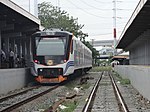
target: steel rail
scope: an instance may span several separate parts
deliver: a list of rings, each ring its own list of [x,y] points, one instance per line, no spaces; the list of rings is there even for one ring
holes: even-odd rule
[[[119,90],[117,85],[114,80],[113,76],[109,73],[110,78],[112,82],[113,88],[114,86],[114,91],[115,91],[121,105],[124,112],[129,112],[128,108]]]
[[[10,98],[14,97],[18,95],[20,95],[29,91],[40,87],[41,86],[37,86],[35,87],[31,87],[18,92],[14,93],[11,94],[3,97],[0,97],[0,102],[4,101]]]
[[[59,85],[57,85],[53,87],[48,89],[48,90],[45,91],[30,97],[23,100],[12,105],[1,110],[0,111],[1,112],[7,112],[12,111],[12,110],[17,108],[23,105],[24,104],[25,104],[31,101],[44,95],[55,89],[59,87]]]
[[[103,72],[102,72],[100,77],[95,84],[91,92],[85,105],[82,111],[83,112],[88,112],[92,102],[92,100],[94,97],[97,90],[99,86],[99,82],[100,82],[102,78]]]

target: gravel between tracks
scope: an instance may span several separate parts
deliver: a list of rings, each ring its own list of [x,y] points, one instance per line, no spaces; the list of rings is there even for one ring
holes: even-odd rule
[[[19,108],[12,111],[13,112],[41,112],[45,109],[47,108],[54,103],[54,102],[62,97],[66,96],[66,93],[71,93],[73,92],[73,88],[78,86],[82,86],[83,85],[79,85],[80,81],[80,78],[77,78],[77,79],[71,82],[68,83],[70,84],[66,84],[72,86],[70,87],[62,86],[51,92],[45,95],[44,96],[37,99],[29,103],[24,105]],[[94,75],[93,77],[93,74],[87,74],[82,77],[90,77],[92,78],[88,80],[88,84],[90,84],[90,86],[89,89],[86,89],[79,91],[81,92],[77,95],[80,95],[75,99],[78,99],[78,103],[79,102],[85,101],[86,97],[84,97],[88,95],[88,92],[90,88],[91,90],[92,88],[95,83],[95,82],[99,76],[99,75]],[[100,74],[102,72],[98,73]]]
[[[127,105],[127,108],[128,106],[130,112],[150,112],[150,102],[144,98],[142,97],[144,96],[140,95],[138,91],[130,84],[123,84],[123,85],[119,82],[117,77],[115,77],[118,87],[120,91],[121,92],[124,99]]]
[[[64,96],[66,94],[67,90],[63,85],[62,87],[60,87],[54,90],[47,94],[42,96],[43,97],[37,98],[38,99],[32,101],[27,104],[24,105],[19,108],[12,111],[13,112],[41,112],[45,109],[47,108],[55,102],[58,97]]]
[[[41,112],[46,108],[53,104],[56,100],[57,99],[58,99],[65,96],[67,92],[71,92],[73,89],[74,88],[69,88],[65,86],[62,86],[53,91],[48,94],[44,95],[44,96],[37,99],[27,104],[22,106],[19,108],[12,111],[13,112]],[[121,92],[123,96],[124,98],[125,96],[125,102],[130,106],[128,106],[130,111],[133,112],[150,112],[150,105],[149,101],[147,101],[143,98],[142,97],[138,92],[137,90],[132,87],[133,86],[129,84],[127,85],[123,85],[119,83],[118,78],[115,78],[117,82],[117,86],[118,85]],[[77,99],[78,99],[79,104],[75,110],[73,111],[76,112],[81,112],[81,110],[83,107],[88,96],[94,85],[96,80],[97,80],[101,73],[102,72],[90,72],[90,73],[84,76],[85,77],[93,77],[93,80],[92,78],[88,80],[88,82],[87,83],[91,86],[87,89],[82,89],[84,90],[80,91],[79,95]],[[72,85],[75,87],[75,86],[79,86],[80,79],[74,80]],[[105,89],[103,89],[104,91],[106,94],[107,90]],[[116,110],[115,108],[114,110]],[[113,108],[112,109],[113,111]]]
[[[122,95],[123,96],[126,103],[128,107],[130,112],[150,112],[150,101],[144,99],[134,87],[130,84],[122,84],[120,83],[118,77],[117,79],[116,75],[113,75]],[[97,93],[98,97],[102,100],[100,101],[106,104],[107,104],[111,103],[105,100],[109,98],[108,97],[107,95],[105,99],[104,97],[106,94],[111,95],[110,94],[106,92],[109,92],[109,88],[107,91],[106,87],[104,90],[101,86],[101,92]],[[116,108],[114,107],[116,106],[110,108],[110,106],[107,106],[105,105],[102,112],[117,112]],[[89,82],[91,83],[91,87],[88,89],[86,91],[87,94],[84,95],[84,97],[82,97],[83,101],[85,101],[85,100],[87,97],[91,90],[93,86],[94,80],[89,80],[93,82]],[[83,107],[85,103],[85,102],[81,102],[80,102],[79,106],[76,108],[74,112],[81,112],[81,110]],[[89,73],[94,77],[98,77],[95,75],[100,75],[95,72],[93,72]],[[104,95],[102,96],[98,93],[107,93]],[[99,112],[95,110],[97,109],[93,110],[93,112]],[[101,107],[100,105],[98,106],[94,106],[100,108]],[[106,84],[105,86],[107,86]],[[101,97],[103,98],[100,98]],[[110,98],[111,100],[111,97]]]

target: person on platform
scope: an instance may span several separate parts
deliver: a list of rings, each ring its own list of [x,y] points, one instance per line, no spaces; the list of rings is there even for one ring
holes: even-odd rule
[[[9,56],[9,67],[12,68],[14,67],[14,51],[13,53],[12,49],[10,49]]]
[[[1,61],[4,62],[6,61],[6,56],[5,52],[1,49]]]

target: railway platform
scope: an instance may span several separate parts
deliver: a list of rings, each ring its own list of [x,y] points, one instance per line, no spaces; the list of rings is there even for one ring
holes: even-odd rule
[[[30,36],[35,32],[39,29],[40,24],[40,20],[22,8],[11,1],[9,0],[0,0],[0,55],[2,56],[0,59],[0,94],[3,94],[13,90],[18,89],[24,87],[27,83],[28,79],[31,79],[31,77],[29,73],[30,69],[28,67],[30,64],[29,60],[30,54],[29,47],[30,49]],[[14,52],[12,54],[13,58],[10,58],[10,51]],[[20,64],[18,61],[15,60],[20,60]]]

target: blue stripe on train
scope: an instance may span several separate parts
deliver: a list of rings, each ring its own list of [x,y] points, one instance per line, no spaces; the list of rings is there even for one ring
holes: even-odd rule
[[[74,61],[69,61],[66,66],[65,70],[64,71],[64,75],[66,73],[69,67],[74,66]]]

